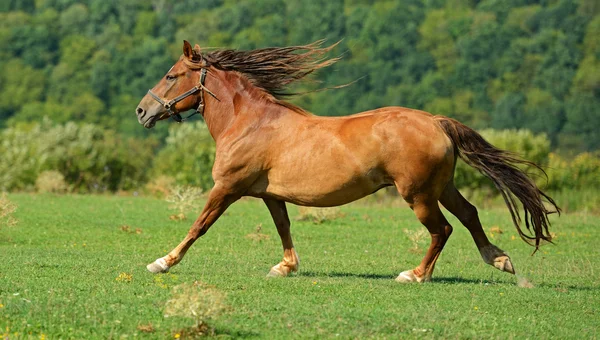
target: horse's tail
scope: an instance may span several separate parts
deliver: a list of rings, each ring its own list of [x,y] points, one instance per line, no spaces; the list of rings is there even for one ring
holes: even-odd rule
[[[476,131],[453,119],[442,116],[436,116],[435,118],[453,143],[461,159],[492,180],[496,187],[500,191],[511,214],[512,219],[521,238],[526,242],[536,248],[534,252],[538,250],[541,240],[551,242],[552,238],[548,230],[550,223],[547,215],[556,212],[560,213],[560,209],[552,198],[539,189],[531,178],[517,166],[522,165],[538,168],[545,175],[544,170],[534,163],[523,159],[512,153],[496,148],[488,142]],[[525,214],[525,223],[528,230],[533,229],[534,237],[524,233],[521,227],[521,219],[515,197],[522,203]],[[544,204],[545,199],[555,210],[548,210]]]

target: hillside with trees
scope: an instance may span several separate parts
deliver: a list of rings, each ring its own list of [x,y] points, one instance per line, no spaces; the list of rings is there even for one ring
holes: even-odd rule
[[[399,105],[453,117],[479,130],[496,145],[512,150],[549,168],[549,183],[542,177],[539,184],[560,193],[573,209],[596,209],[600,204],[597,188],[600,175],[600,48],[600,3],[595,0],[331,0],[300,1],[278,0],[150,0],[85,0],[5,0],[0,7],[0,190],[36,190],[50,179],[63,191],[84,192],[135,190],[160,177],[165,182],[210,188],[214,145],[203,124],[175,124],[169,120],[148,131],[138,124],[134,111],[147,89],[154,86],[181,54],[182,39],[206,48],[251,49],[273,46],[303,45],[324,38],[329,45],[341,41],[328,55],[343,59],[313,76],[314,81],[300,84],[292,90],[305,91],[351,83],[346,88],[310,93],[290,100],[317,115],[340,116],[384,106]],[[455,182],[460,188],[481,192],[495,192],[491,183],[459,162]]]
[[[344,89],[313,94],[296,99],[296,103],[319,115],[342,115],[383,106],[396,105],[422,109],[456,118],[476,128],[523,128],[548,134],[554,148],[569,150],[592,150],[600,147],[600,135],[594,131],[600,118],[600,6],[597,1],[465,0],[390,0],[386,1],[336,0],[302,2],[274,0],[225,1],[221,0],[152,1],[132,0],[116,1],[94,0],[9,0],[0,5],[0,92],[0,123],[2,127],[18,122],[34,121],[45,115],[57,123],[72,121],[94,123],[126,135],[141,136],[146,134],[136,121],[132,111],[148,88],[154,85],[179,56],[183,39],[208,47],[244,49],[303,44],[324,38],[331,43],[342,40],[331,56],[343,55],[343,61],[315,76],[322,83],[305,85],[311,88],[343,84],[359,79],[356,83]]]

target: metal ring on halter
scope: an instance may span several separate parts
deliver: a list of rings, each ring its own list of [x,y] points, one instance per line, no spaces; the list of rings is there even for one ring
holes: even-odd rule
[[[203,115],[204,109],[204,89],[212,96],[216,99],[219,100],[213,93],[204,86],[204,84],[207,72],[206,68],[201,68],[201,76],[198,84],[191,89],[173,99],[169,100],[163,99],[151,91],[153,90],[148,90],[148,94],[165,108],[169,114],[169,117],[173,118],[173,120],[179,123],[183,122],[193,116],[197,114]],[[175,112],[173,108],[176,103],[198,92],[200,90],[200,97],[199,104],[195,112],[184,118],[182,118],[180,114]]]

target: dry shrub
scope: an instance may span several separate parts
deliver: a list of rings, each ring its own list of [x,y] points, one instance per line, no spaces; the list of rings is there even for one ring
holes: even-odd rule
[[[261,224],[257,225],[254,233],[247,234],[245,237],[249,239],[257,242],[261,242],[261,241],[270,239],[270,236],[262,233],[262,222]]]
[[[122,225],[121,227],[120,225],[120,230],[126,233],[130,234],[134,234],[134,233],[139,235],[142,234],[142,230],[141,228],[137,228],[133,229],[128,225]]]
[[[171,203],[170,209],[177,211],[177,214],[169,216],[173,220],[181,221],[186,219],[185,213],[191,210],[200,210],[200,200],[202,197],[203,191],[200,187],[184,186],[177,186],[171,190],[169,195],[166,199],[167,202]]]
[[[47,170],[49,171],[44,171],[39,174],[36,180],[35,186],[38,193],[52,193],[61,194],[67,192],[68,188],[65,178],[63,174],[57,171],[53,170]]]
[[[407,236],[411,242],[413,246],[408,250],[416,253],[420,252],[420,245],[427,235],[427,233],[425,229],[410,230],[405,228],[403,231]]]
[[[204,333],[209,332],[208,321],[214,319],[223,313],[227,307],[224,301],[226,296],[215,288],[197,281],[192,284],[186,283],[175,286],[172,290],[170,299],[166,302],[164,312],[164,317],[171,317],[175,316],[193,319],[198,330]]]
[[[175,179],[172,177],[164,175],[161,175],[154,178],[147,183],[145,187],[146,191],[153,196],[160,198],[164,198],[170,195],[173,190],[175,186]]]
[[[12,226],[16,225],[18,221],[13,215],[16,210],[17,210],[17,206],[8,199],[4,192],[0,197],[0,226]]]
[[[138,330],[145,333],[151,333],[155,332],[155,330],[152,324],[150,323],[146,324],[139,324],[137,327]]]
[[[298,221],[310,221],[316,224],[320,224],[325,222],[334,220],[343,217],[344,215],[338,207],[322,208],[308,207],[300,206],[298,210],[298,214],[295,219]]]

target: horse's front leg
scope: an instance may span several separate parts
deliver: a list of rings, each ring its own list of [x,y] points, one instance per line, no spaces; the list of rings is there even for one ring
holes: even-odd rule
[[[282,261],[273,267],[271,269],[267,276],[272,277],[286,276],[291,272],[297,272],[299,265],[299,258],[294,248],[290,232],[290,222],[284,201],[269,199],[264,199],[265,204],[267,205],[282,241],[284,251],[284,255]]]
[[[221,215],[227,208],[231,204],[241,197],[237,195],[216,183],[209,195],[207,202],[201,214],[191,227],[187,235],[182,242],[165,256],[148,265],[147,269],[151,272],[155,273],[166,272],[172,267],[181,261],[186,252],[197,239],[206,233],[211,226]]]

